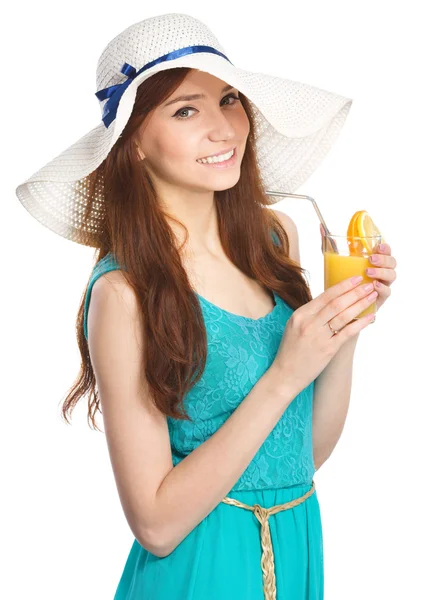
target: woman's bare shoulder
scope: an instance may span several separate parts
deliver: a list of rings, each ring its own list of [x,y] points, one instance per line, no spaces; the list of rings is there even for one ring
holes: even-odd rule
[[[97,307],[106,314],[108,320],[126,307],[128,313],[136,316],[139,312],[139,306],[136,295],[134,290],[127,280],[123,271],[116,269],[107,272],[103,274],[95,281],[92,292],[93,308]],[[91,313],[91,305],[88,312]],[[91,318],[89,313],[89,320]]]
[[[289,244],[290,248],[289,250],[290,258],[295,262],[300,265],[300,257],[299,238],[298,229],[294,221],[290,216],[283,212],[279,210],[274,209],[270,209],[276,216],[286,232],[289,240]]]

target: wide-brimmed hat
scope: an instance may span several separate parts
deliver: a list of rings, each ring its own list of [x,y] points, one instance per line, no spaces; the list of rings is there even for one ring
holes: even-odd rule
[[[145,19],[130,26],[112,40],[104,49],[97,64],[96,83],[102,118],[99,124],[49,162],[16,188],[17,197],[30,214],[45,226],[63,237],[84,245],[96,246],[101,232],[104,209],[103,201],[94,203],[88,220],[83,218],[89,198],[88,176],[103,162],[121,134],[132,112],[138,85],[161,70],[182,67],[188,67],[209,73],[237,88],[251,103],[256,124],[258,167],[266,190],[293,192],[308,179],[329,151],[346,119],[352,103],[352,99],[303,83],[280,77],[241,69],[233,65],[224,49],[208,27],[198,19],[183,13],[171,13]]]

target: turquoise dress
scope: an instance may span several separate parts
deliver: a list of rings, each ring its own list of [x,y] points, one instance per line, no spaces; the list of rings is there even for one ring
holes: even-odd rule
[[[158,557],[147,551],[134,539],[115,593],[114,600],[264,600],[260,523],[252,511],[222,502],[187,535],[169,556]],[[167,418],[174,466],[218,430],[270,366],[276,355],[286,323],[294,311],[273,291],[274,306],[270,313],[257,319],[237,315],[220,308],[198,294],[208,337],[208,358],[202,378],[190,391],[183,402],[193,423]],[[311,489],[314,472],[312,433],[312,410],[314,386],[313,382],[293,400],[227,496],[251,506],[257,503],[266,508],[299,498]],[[322,600],[324,595],[323,537],[319,504],[316,489],[306,500],[292,508],[271,515],[268,520],[273,548],[277,600]],[[92,286],[101,275],[119,267],[112,254],[108,254],[95,265],[85,298],[84,330],[87,338],[87,315]]]

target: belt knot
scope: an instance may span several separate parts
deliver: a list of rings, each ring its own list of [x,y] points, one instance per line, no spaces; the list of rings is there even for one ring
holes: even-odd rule
[[[267,508],[257,504],[250,506],[238,500],[226,497],[221,501],[227,504],[252,511],[262,526],[260,532],[262,551],[261,562],[261,566],[263,574],[263,587],[265,600],[276,600],[276,583],[273,548],[270,531],[269,520],[270,516],[284,510],[292,508],[304,502],[315,490],[315,484],[312,480],[312,485],[309,491],[302,496],[289,502]]]

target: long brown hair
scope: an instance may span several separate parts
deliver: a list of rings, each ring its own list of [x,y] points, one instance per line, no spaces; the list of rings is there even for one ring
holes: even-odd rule
[[[123,132],[101,165],[86,178],[91,203],[100,201],[100,190],[104,196],[104,234],[97,242],[96,263],[110,252],[115,257],[136,295],[144,316],[150,314],[153,318],[143,320],[145,331],[145,374],[155,405],[166,415],[176,419],[191,420],[184,410],[183,398],[203,374],[207,356],[206,330],[199,303],[181,261],[175,238],[159,202],[151,180],[136,151],[137,131],[150,112],[169,97],[183,81],[191,69],[177,68],[156,73],[138,87],[133,111]],[[252,107],[246,96],[239,92],[240,100],[249,120],[250,130],[241,166],[241,175],[235,186],[226,190],[214,192],[221,243],[227,256],[244,273],[274,291],[295,310],[313,298],[303,274],[305,270],[289,259],[289,241],[285,231],[272,211],[267,209],[271,202],[265,191],[258,167],[256,151],[256,132]],[[88,393],[88,423],[100,430],[95,421],[100,401],[83,326],[86,285],[79,309],[76,325],[77,338],[82,361],[80,372],[62,404],[62,416],[67,422],[77,402]],[[276,245],[271,236],[274,230],[281,245]]]

